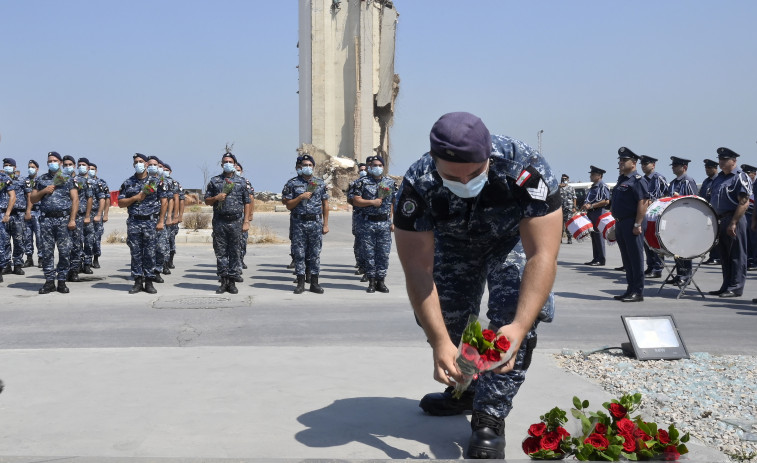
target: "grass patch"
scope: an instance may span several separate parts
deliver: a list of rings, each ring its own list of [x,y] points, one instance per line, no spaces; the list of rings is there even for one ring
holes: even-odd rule
[[[185,213],[183,219],[182,224],[184,228],[189,229],[195,230],[204,229],[210,228],[212,218],[212,214],[210,214],[199,212],[191,212],[189,213]]]
[[[120,230],[114,230],[107,235],[105,239],[106,243],[110,244],[125,243],[127,239],[127,234]]]
[[[277,235],[266,225],[261,227],[255,226],[251,226],[249,230],[248,243],[253,244],[277,244],[286,243],[287,241],[282,239]]]

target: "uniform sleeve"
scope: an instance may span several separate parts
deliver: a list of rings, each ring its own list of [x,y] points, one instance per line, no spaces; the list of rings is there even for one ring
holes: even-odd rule
[[[207,184],[206,189],[206,191],[204,196],[205,200],[211,197],[216,196],[220,193],[216,187],[216,186],[212,180]]]
[[[698,189],[695,180],[691,179],[690,178],[688,182],[689,186],[689,190],[690,190],[687,194],[693,195],[697,195],[698,191]]]
[[[323,183],[321,180],[322,194],[322,200],[328,200],[329,198],[328,190],[326,185],[324,181]]]
[[[562,199],[559,190],[559,185],[552,175],[549,167],[540,156],[537,156],[518,178],[515,183],[514,190],[514,194],[520,204],[524,218],[539,217],[544,216],[552,212],[562,209]],[[521,181],[527,172],[529,174],[525,182]]]
[[[161,181],[158,186],[159,194],[159,198],[162,199],[169,199],[173,197],[173,193],[167,182],[163,181]]]
[[[646,200],[650,198],[649,186],[648,182],[641,177],[635,183],[635,188],[637,197],[637,201],[642,200]]]
[[[282,198],[285,199],[289,200],[294,198],[294,192],[292,186],[290,182],[287,182],[284,187],[282,191]]]
[[[395,201],[395,212],[393,215],[393,222],[396,227],[402,230],[420,232],[433,230],[433,223],[430,209],[427,204],[416,190],[406,178],[402,183],[398,191]]]

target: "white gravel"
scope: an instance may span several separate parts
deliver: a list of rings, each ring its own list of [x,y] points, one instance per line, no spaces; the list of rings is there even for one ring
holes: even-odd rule
[[[717,449],[735,460],[750,459],[757,462],[757,356],[713,355],[706,353],[693,353],[690,359],[641,361],[620,354],[603,352],[590,354],[585,358],[582,352],[566,352],[556,356],[557,365],[566,370],[598,383],[612,395],[618,397],[623,394],[640,392],[643,396],[641,413],[646,419],[666,426],[673,422],[682,433],[688,432],[704,445]]]

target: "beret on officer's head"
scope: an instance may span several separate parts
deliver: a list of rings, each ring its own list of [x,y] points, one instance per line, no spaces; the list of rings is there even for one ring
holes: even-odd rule
[[[54,151],[52,151],[48,153],[48,157],[52,156],[53,157],[57,158],[60,161],[62,161],[62,156],[58,153]]]
[[[365,162],[366,164],[370,164],[373,160],[375,156],[371,155],[371,156],[366,157],[366,161]]]
[[[90,168],[94,168],[97,169],[97,165],[94,163],[90,163],[89,166]]]
[[[591,165],[590,168],[590,172],[588,173],[596,173],[602,175],[607,172],[605,170]]]
[[[569,178],[568,174],[562,174],[561,177],[561,179],[564,179],[569,180]]]
[[[29,160],[28,164],[32,164],[37,168],[39,168],[39,163],[35,160]]]
[[[477,163],[487,161],[491,154],[492,146],[491,135],[481,119],[474,115],[466,112],[453,112],[442,115],[433,126],[430,133],[430,151],[432,155],[447,161],[463,163]]]
[[[3,160],[3,164],[9,164],[14,167],[16,167],[16,161],[12,158],[4,158]]]
[[[719,158],[721,159],[734,158],[734,159],[740,156],[739,154],[726,147],[721,147],[717,149],[718,157]]]
[[[64,157],[63,155],[62,161],[70,161],[75,164],[76,164],[76,162],[75,158],[72,157],[74,156],[66,155]]]
[[[147,161],[151,161],[154,160],[160,164],[161,163],[159,158],[157,156],[151,155],[152,156],[148,156]]]
[[[357,166],[358,168],[363,167],[367,167],[367,165],[366,164],[361,162],[360,164],[359,162]]]
[[[640,158],[642,164],[653,163],[655,163],[659,160],[657,159],[646,155],[642,155]]]
[[[640,156],[635,153],[628,148],[626,147],[620,147],[618,150],[618,158],[621,159],[632,159],[637,162],[640,158]]]
[[[229,157],[233,159],[236,164],[237,160],[234,154],[230,152],[225,152],[222,156],[222,160],[225,158]]]
[[[304,154],[302,157],[302,162],[307,161],[305,160],[309,161],[315,166],[316,164],[312,156],[308,154]]]
[[[132,158],[136,160],[138,158],[142,160],[143,161],[147,161],[149,157],[149,156],[139,153],[135,153]]]
[[[705,167],[718,167],[719,165],[720,164],[716,161],[708,159],[705,159],[704,162]]]
[[[377,161],[381,162],[382,166],[385,165],[384,158],[378,155],[373,157],[371,162]]]
[[[89,160],[85,157],[80,157],[77,162],[77,164],[80,163],[84,162],[85,163],[88,165],[90,165],[90,164]]]
[[[742,164],[741,166],[741,170],[746,173],[748,173],[757,172],[757,167],[752,166],[748,164]]]
[[[238,165],[241,170],[244,170],[242,165],[237,160],[236,165]],[[164,167],[166,167],[165,164]]]
[[[686,159],[674,156],[670,156],[671,162],[672,160],[671,166],[682,165],[688,166],[688,165],[691,161],[688,159]]]
[[[296,161],[296,165],[300,165],[302,162],[302,156],[297,156]]]
[[[164,169],[165,170],[172,171],[171,167],[167,163],[163,163]]]

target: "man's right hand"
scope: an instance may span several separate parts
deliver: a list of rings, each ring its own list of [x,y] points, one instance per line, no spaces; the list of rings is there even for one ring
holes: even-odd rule
[[[310,192],[308,191],[301,194],[300,197],[303,200],[310,199],[312,196],[313,192]]]
[[[446,341],[441,346],[434,348],[433,352],[434,364],[434,379],[439,382],[448,385],[453,386],[458,382],[463,382],[463,377],[462,373],[458,368],[456,362],[458,351],[457,347],[450,341]]]
[[[52,184],[44,188],[44,190],[41,190],[46,194],[52,194],[55,190],[55,186]]]

